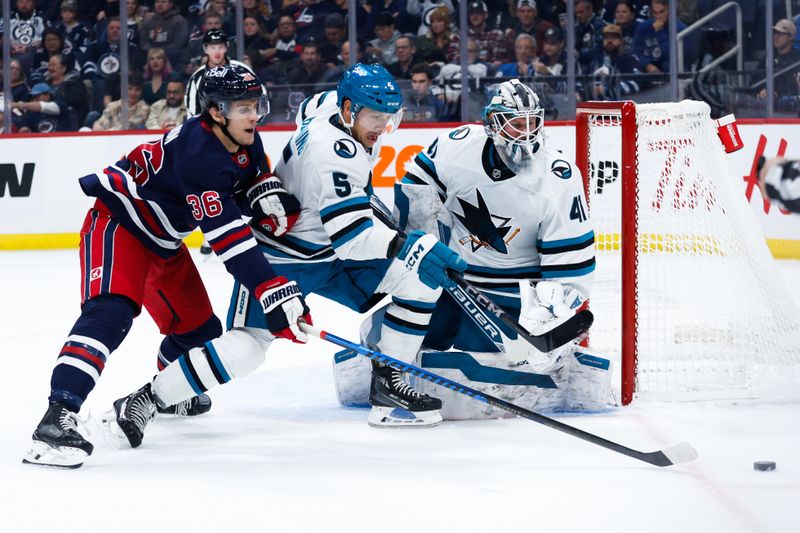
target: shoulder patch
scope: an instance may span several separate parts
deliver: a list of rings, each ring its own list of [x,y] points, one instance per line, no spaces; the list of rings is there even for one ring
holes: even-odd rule
[[[343,138],[335,141],[334,146],[334,152],[339,156],[346,159],[350,159],[356,156],[356,147],[355,142],[349,139]]]
[[[558,177],[562,179],[568,179],[572,176],[572,172],[571,165],[566,161],[561,159],[557,159],[552,162],[551,167],[551,171]]]
[[[457,140],[461,140],[467,137],[470,131],[469,127],[464,126],[454,130],[448,135],[450,139]]]

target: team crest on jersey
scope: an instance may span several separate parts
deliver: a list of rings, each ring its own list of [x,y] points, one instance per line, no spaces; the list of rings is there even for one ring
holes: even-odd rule
[[[449,137],[454,140],[461,140],[467,137],[469,133],[469,128],[465,126],[466,127],[461,127],[453,131],[449,135]]]
[[[513,228],[509,224],[511,217],[506,217],[490,213],[489,209],[479,190],[476,191],[478,204],[474,205],[461,198],[457,198],[462,209],[463,215],[454,213],[470,234],[459,238],[459,243],[463,245],[471,243],[473,253],[483,247],[503,254],[508,254],[507,246],[519,232],[520,228]]]
[[[343,158],[348,159],[355,157],[356,153],[356,145],[352,140],[343,138],[335,141],[334,146],[334,152],[339,156]]]
[[[559,159],[552,162],[551,167],[551,171],[557,176],[562,179],[568,179],[572,176],[572,172],[571,165],[567,162],[563,160]]]

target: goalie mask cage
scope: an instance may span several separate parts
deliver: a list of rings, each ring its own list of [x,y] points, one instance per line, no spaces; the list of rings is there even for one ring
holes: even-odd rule
[[[800,319],[771,256],[762,231],[729,164],[705,102],[685,102],[637,105],[631,102],[589,102],[579,105],[576,116],[576,161],[585,179],[590,215],[595,228],[597,264],[590,303],[597,319],[590,332],[592,346],[621,355],[621,394],[623,405],[635,398],[650,400],[700,400],[750,398],[779,400],[800,398]]]

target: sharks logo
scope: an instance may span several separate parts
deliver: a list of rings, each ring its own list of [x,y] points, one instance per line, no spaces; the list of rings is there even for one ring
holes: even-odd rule
[[[468,127],[464,126],[457,129],[453,131],[449,134],[449,137],[454,140],[460,140],[466,138],[470,131]]]
[[[487,205],[480,191],[476,191],[478,204],[473,205],[461,198],[457,198],[462,210],[463,214],[453,213],[470,233],[470,235],[460,238],[459,242],[463,245],[470,241],[473,253],[483,247],[504,254],[508,253],[507,245],[521,229],[517,228],[506,240],[506,237],[513,228],[508,224],[512,217],[505,217],[490,213]]]
[[[563,160],[559,159],[552,162],[551,167],[551,171],[558,177],[562,179],[568,179],[572,176],[572,172],[571,165],[567,162]]]
[[[343,138],[335,141],[334,146],[334,150],[337,155],[343,158],[348,159],[355,157],[356,153],[356,146],[354,142],[349,139]]]

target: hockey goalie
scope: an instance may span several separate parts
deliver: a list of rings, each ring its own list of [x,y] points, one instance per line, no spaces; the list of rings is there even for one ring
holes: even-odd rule
[[[534,90],[515,79],[498,85],[483,112],[483,126],[465,125],[439,136],[409,164],[402,180],[395,188],[395,220],[407,231],[418,229],[435,234],[470,264],[463,277],[515,318],[530,332],[539,334],[556,326],[587,305],[594,268],[594,233],[588,215],[580,171],[563,154],[546,146],[543,129],[544,111]],[[604,411],[615,404],[611,387],[612,363],[600,353],[581,345],[582,337],[549,353],[541,353],[496,318],[473,307],[461,305],[445,291],[432,312],[433,316],[415,364],[450,379],[540,413]],[[369,361],[345,350],[333,358],[338,401],[347,406],[366,405],[369,395]],[[446,420],[480,419],[510,416],[502,411],[420,379],[414,384],[418,391],[443,400],[442,417]],[[362,326],[362,343],[373,346],[377,344],[375,324],[384,320],[385,308],[371,315]]]

